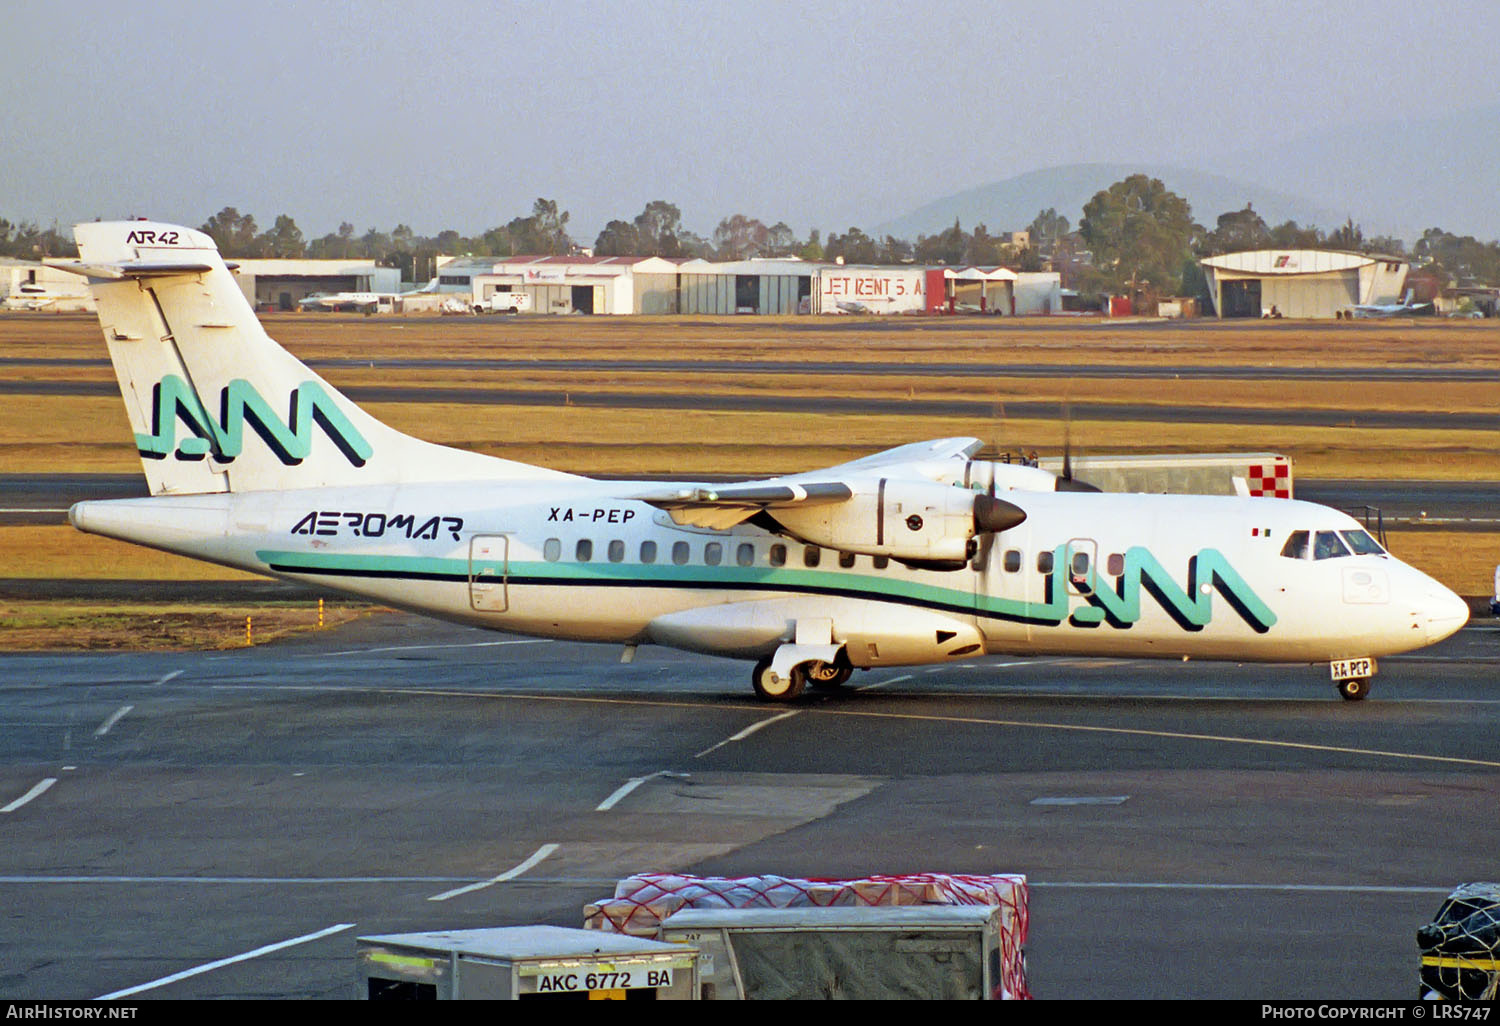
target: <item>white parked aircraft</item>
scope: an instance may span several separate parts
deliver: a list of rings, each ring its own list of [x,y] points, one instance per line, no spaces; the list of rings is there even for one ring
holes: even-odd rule
[[[751,683],[762,698],[788,701],[806,686],[837,686],[856,668],[943,662],[993,653],[1329,662],[1344,698],[1364,698],[1377,656],[1419,648],[1455,633],[1468,617],[1466,603],[1436,581],[1390,556],[1350,517],[1319,505],[1284,499],[1096,493],[1037,468],[973,460],[979,442],[963,437],[912,444],[822,470],[730,485],[599,481],[419,441],[376,421],[266,335],[207,235],[149,221],[78,225],[79,260],[57,263],[89,277],[152,495],[145,499],[80,502],[69,513],[76,528],[238,568],[325,587],[459,622],[546,637],[636,645],[650,643],[757,661]]]
[[[1408,289],[1400,303],[1386,303],[1358,304],[1350,308],[1347,317],[1355,319],[1380,319],[1398,316],[1432,312],[1433,306],[1432,302],[1414,303],[1415,290]]]

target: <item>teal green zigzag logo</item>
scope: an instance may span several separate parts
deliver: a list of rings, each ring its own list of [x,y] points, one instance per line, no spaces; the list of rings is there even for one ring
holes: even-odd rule
[[[1278,618],[1219,550],[1205,547],[1189,560],[1185,589],[1145,546],[1133,546],[1124,555],[1124,569],[1115,579],[1099,574],[1096,564],[1082,577],[1070,576],[1068,568],[1073,555],[1071,547],[1063,544],[1055,550],[1053,571],[1046,577],[1044,603],[1027,608],[1028,618],[1043,623],[1059,624],[1065,619],[1078,627],[1095,627],[1105,623],[1114,628],[1127,628],[1141,619],[1141,593],[1145,590],[1184,631],[1197,632],[1212,622],[1214,592],[1221,596],[1257,633],[1267,633]],[[1085,600],[1069,610],[1078,596]]]
[[[210,455],[219,463],[229,463],[242,454],[247,423],[284,465],[296,466],[311,454],[315,422],[353,466],[364,466],[374,450],[317,381],[305,381],[290,393],[287,419],[282,420],[269,403],[247,380],[235,379],[221,390],[219,418],[211,416],[189,384],[178,375],[165,375],[153,388],[152,434],[135,434],[137,448],[144,459],[201,460]],[[178,423],[184,425],[190,433],[178,440]]]

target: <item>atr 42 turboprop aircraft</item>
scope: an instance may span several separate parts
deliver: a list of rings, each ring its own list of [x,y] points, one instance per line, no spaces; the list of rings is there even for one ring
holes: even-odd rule
[[[1284,499],[1099,493],[1037,468],[972,459],[979,442],[958,437],[908,445],[823,470],[727,485],[600,481],[419,441],[376,421],[266,335],[209,237],[189,229],[146,221],[78,225],[79,260],[53,262],[89,277],[152,497],[77,503],[69,520],[84,531],[351,594],[458,622],[550,638],[667,646],[756,661],[751,684],[765,700],[792,700],[807,686],[838,686],[857,668],[911,665],[997,654],[1194,658],[1276,662],[1329,662],[1344,698],[1364,698],[1377,658],[1447,638],[1468,620],[1466,603],[1436,581],[1390,556],[1350,517],[1319,505]]]

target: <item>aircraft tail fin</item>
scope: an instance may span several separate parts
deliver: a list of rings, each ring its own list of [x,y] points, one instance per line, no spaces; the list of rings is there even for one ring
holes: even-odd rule
[[[357,406],[267,335],[210,236],[194,230],[153,221],[85,223],[74,228],[81,258],[49,263],[87,276],[152,494],[271,490],[402,482],[568,476],[541,468],[424,442],[390,428]]]

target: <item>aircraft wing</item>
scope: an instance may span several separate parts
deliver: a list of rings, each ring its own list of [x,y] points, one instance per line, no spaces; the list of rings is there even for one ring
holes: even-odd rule
[[[724,531],[766,510],[783,510],[845,502],[855,495],[857,479],[875,476],[931,480],[930,474],[921,472],[918,465],[949,459],[968,458],[982,446],[975,438],[951,438],[904,445],[826,469],[762,480],[709,485],[686,485],[636,494],[630,497],[667,511],[676,523]]]
[[[983,447],[979,439],[968,437],[954,437],[907,444],[816,472],[818,476],[853,474],[863,474],[877,470],[888,470],[910,464],[952,459],[969,459]],[[806,475],[793,475],[798,478]]]

